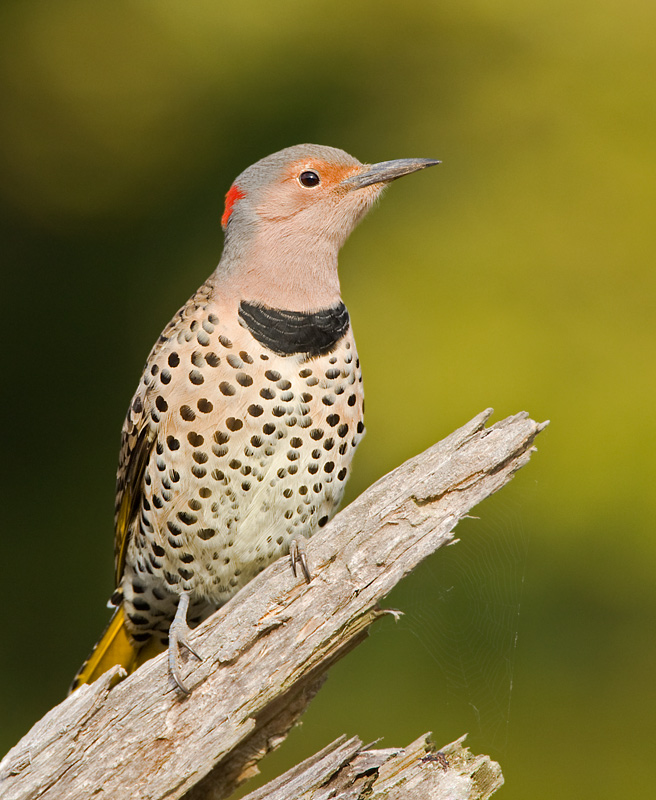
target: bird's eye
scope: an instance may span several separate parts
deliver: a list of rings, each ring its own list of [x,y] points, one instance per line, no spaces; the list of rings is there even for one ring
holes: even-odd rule
[[[307,170],[309,171],[304,171],[300,174],[298,179],[302,186],[307,188],[311,188],[317,186],[320,182],[320,177],[316,172]]]

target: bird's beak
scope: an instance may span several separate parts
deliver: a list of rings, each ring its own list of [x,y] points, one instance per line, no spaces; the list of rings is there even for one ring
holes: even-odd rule
[[[422,158],[409,158],[381,162],[371,165],[365,165],[363,171],[344,180],[341,185],[349,189],[358,189],[378,183],[388,183],[398,178],[416,171],[442,163],[438,160]]]

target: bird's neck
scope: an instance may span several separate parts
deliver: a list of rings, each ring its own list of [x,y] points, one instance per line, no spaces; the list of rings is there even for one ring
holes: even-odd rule
[[[265,227],[258,228],[246,241],[231,237],[227,238],[222,257],[216,272],[217,290],[245,301],[270,307],[302,312],[316,311],[334,306],[340,302],[340,290],[338,274],[338,246],[325,238],[319,237],[313,232],[285,231],[284,226],[276,225],[275,230]]]

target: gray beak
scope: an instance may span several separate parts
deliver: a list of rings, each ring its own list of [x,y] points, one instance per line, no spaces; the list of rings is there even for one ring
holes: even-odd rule
[[[358,189],[378,183],[388,183],[410,173],[442,163],[438,160],[422,158],[409,158],[380,162],[366,167],[362,173],[349,177],[343,181],[342,185],[350,189]]]

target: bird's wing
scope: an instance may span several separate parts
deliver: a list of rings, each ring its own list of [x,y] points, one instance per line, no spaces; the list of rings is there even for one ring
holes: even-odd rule
[[[162,352],[172,347],[176,334],[188,326],[188,314],[209,292],[208,284],[204,284],[178,311],[165,328],[150,353],[144,367],[143,378],[133,398],[123,425],[117,477],[115,512],[115,580],[118,588],[123,573],[132,524],[138,512],[142,500],[144,473],[159,430],[159,416],[152,414],[154,406],[153,384],[154,366]]]
[[[156,436],[156,430],[149,425],[147,419],[142,421],[146,422],[140,428],[133,424],[130,429],[125,430],[131,420],[129,413],[124,428],[117,480],[117,487],[115,521],[115,580],[118,587],[123,573],[131,524],[140,507],[144,473]]]

